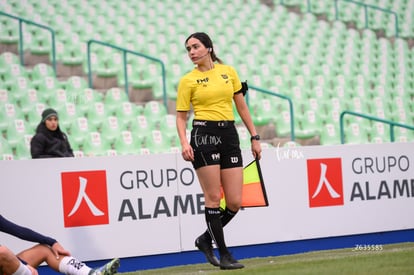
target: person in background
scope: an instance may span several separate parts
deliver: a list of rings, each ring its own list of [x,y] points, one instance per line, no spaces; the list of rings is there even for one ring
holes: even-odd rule
[[[37,242],[38,244],[15,255],[11,250],[4,246],[0,245],[0,275],[38,275],[36,268],[44,261],[54,270],[61,273],[71,275],[112,275],[116,273],[120,265],[119,259],[115,258],[103,266],[96,269],[93,269],[82,262],[71,256],[70,252],[66,250],[54,239],[36,232],[28,228],[16,224],[12,222],[0,215],[0,231],[30,242]]]
[[[257,133],[244,97],[247,90],[247,84],[240,81],[237,72],[233,67],[226,65],[216,56],[212,42],[209,36],[203,32],[197,32],[189,36],[185,41],[185,46],[189,57],[196,66],[194,69],[181,78],[178,86],[176,106],[176,126],[182,149],[182,156],[184,160],[191,161],[195,170],[205,197],[205,217],[208,229],[196,239],[195,244],[197,248],[203,252],[210,263],[223,269],[237,269],[245,267],[232,257],[226,245],[222,228],[231,221],[240,209],[242,196],[243,172],[243,164],[238,133],[234,124],[233,101],[235,104],[237,111],[251,136],[251,149],[254,157],[260,159],[261,153],[260,137]],[[187,117],[192,105],[194,112],[190,141],[188,141],[186,134]],[[221,186],[226,200],[226,209],[220,209]],[[216,258],[212,248],[212,239],[217,246],[220,257],[220,261]]]
[[[73,151],[70,145],[67,135],[63,132],[61,130],[59,126],[58,114],[53,108],[47,108],[42,113],[42,117],[41,121],[37,126],[35,135],[32,137],[30,145],[31,155],[33,159],[38,158],[47,158],[70,157],[74,157]]]

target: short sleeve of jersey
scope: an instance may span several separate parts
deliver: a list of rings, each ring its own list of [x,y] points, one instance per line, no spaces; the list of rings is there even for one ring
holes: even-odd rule
[[[242,88],[241,82],[238,75],[236,71],[233,67],[229,66],[229,74],[230,72],[232,76],[231,78],[233,81],[234,92],[236,93],[237,92]]]
[[[189,111],[191,107],[191,93],[192,89],[191,84],[193,82],[191,77],[190,79],[189,74],[188,74],[184,76],[180,80],[177,91],[176,106],[176,111]]]

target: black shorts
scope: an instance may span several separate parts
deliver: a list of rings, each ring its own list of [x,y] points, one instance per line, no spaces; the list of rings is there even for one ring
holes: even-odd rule
[[[29,264],[28,263],[20,258],[18,257],[19,260],[25,265]]]
[[[233,121],[207,121],[193,120],[193,128],[191,132],[191,138],[190,143],[194,151],[194,160],[192,163],[195,169],[205,166],[212,165],[220,165],[221,170],[222,169],[238,167],[242,167],[243,164],[238,133]]]

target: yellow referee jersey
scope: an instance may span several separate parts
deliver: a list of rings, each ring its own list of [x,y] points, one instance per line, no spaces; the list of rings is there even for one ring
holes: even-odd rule
[[[238,75],[234,68],[232,66],[221,64],[215,64],[213,69],[205,72],[202,72],[196,69],[196,68],[182,77],[179,83],[176,104],[176,111],[189,111],[192,104],[194,111],[194,119],[201,120],[209,120],[213,121],[228,120],[234,120],[234,116],[232,104],[233,95],[242,88]]]

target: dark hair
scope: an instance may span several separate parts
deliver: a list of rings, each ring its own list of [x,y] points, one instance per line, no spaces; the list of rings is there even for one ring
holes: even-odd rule
[[[216,61],[219,63],[223,63],[221,59],[217,57],[214,50],[213,43],[209,36],[206,33],[202,32],[196,32],[192,34],[185,40],[185,45],[186,45],[189,39],[192,38],[198,39],[206,48],[211,48],[211,52],[210,52],[213,62]]]

